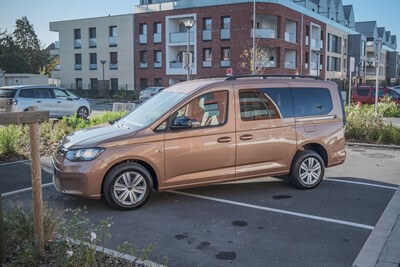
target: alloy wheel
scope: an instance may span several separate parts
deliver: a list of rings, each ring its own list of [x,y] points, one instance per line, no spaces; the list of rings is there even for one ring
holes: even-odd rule
[[[316,158],[312,157],[307,157],[309,158],[304,159],[300,166],[299,172],[299,176],[302,183],[308,186],[311,186],[318,182],[321,176],[322,169],[320,163]]]
[[[122,204],[127,206],[135,204],[141,201],[145,195],[147,189],[147,185],[145,180],[143,176],[137,172],[129,171],[130,172],[125,172],[120,175],[115,181],[113,188],[114,198]]]

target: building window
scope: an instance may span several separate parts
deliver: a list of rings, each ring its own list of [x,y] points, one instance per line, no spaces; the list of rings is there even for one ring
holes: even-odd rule
[[[117,37],[118,33],[117,26],[110,26],[109,29],[109,46],[112,47],[116,47],[117,45]]]
[[[82,90],[82,78],[76,78],[75,81],[75,86],[77,90]]]
[[[230,34],[231,20],[229,16],[224,16],[226,17],[222,17],[221,22],[221,40],[229,40],[230,38]]]
[[[328,51],[331,52],[340,54],[341,52],[342,38],[331,34],[328,34]]]
[[[139,35],[140,33],[139,40],[140,44],[147,44],[147,24],[140,24],[139,27]]]
[[[212,49],[210,48],[204,48],[203,51],[203,67],[210,68],[208,67],[212,67]]]
[[[230,48],[221,48],[221,67],[230,67]]]
[[[231,21],[230,16],[225,16],[223,17],[222,18],[222,23],[221,28],[224,29],[230,29],[231,25]]]
[[[341,70],[341,60],[340,58],[328,56],[327,59],[327,71],[331,71],[340,72]]]
[[[148,56],[148,55],[147,51],[140,51],[140,66],[138,67],[143,68],[147,68]]]
[[[111,90],[118,90],[118,78],[111,78],[110,80]]]
[[[74,69],[77,70],[82,70],[82,59],[81,54],[75,54],[75,62]]]
[[[90,89],[98,89],[98,79],[96,78],[91,78],[90,81]]]
[[[81,29],[74,29],[74,48],[80,48],[82,47],[81,40]]]
[[[89,48],[96,48],[97,44],[96,39],[96,28],[89,28]]]
[[[155,78],[154,81],[154,86],[158,87],[162,87],[162,78]]]
[[[154,68],[161,68],[162,66],[162,51],[160,50],[156,50],[154,54]]]
[[[155,22],[154,25],[154,43],[161,43],[162,29],[162,23],[160,22]]]
[[[203,21],[203,30],[212,30],[212,19],[210,18],[204,18]]]
[[[97,70],[97,54],[95,53],[90,53],[89,56],[90,60],[89,69],[92,70]]]
[[[110,62],[109,66],[110,70],[114,70],[118,69],[118,53],[116,52],[110,52]]]
[[[146,78],[140,78],[140,89],[142,90],[147,88],[148,86],[148,79]]]

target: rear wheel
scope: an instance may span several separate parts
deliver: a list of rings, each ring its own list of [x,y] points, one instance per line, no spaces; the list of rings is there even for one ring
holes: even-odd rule
[[[85,119],[87,119],[89,115],[89,111],[88,108],[87,108],[83,106],[79,108],[77,112],[77,116],[80,118]]]
[[[145,204],[150,197],[153,189],[153,184],[151,174],[142,165],[135,163],[123,163],[115,167],[106,175],[103,187],[103,191],[106,201],[112,207],[121,210],[131,210],[136,209]]]
[[[289,180],[292,185],[300,189],[311,189],[316,187],[322,180],[324,176],[324,163],[320,155],[314,151],[308,150],[303,151],[299,151],[296,155],[292,163],[291,172],[289,176]]]

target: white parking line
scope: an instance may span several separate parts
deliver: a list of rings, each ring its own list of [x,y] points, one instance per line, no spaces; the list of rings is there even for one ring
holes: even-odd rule
[[[32,160],[28,159],[26,160],[17,161],[5,163],[0,164],[0,168],[2,166],[12,165],[14,164],[23,163],[30,162]],[[41,157],[41,160],[44,159],[52,158],[52,156],[48,156],[44,157]]]
[[[368,183],[363,182],[359,182],[348,180],[339,179],[329,178],[325,178],[324,180],[336,182],[347,183],[361,185],[376,187],[390,189],[396,190],[399,188],[397,187],[391,186],[387,186],[378,184]]]
[[[8,192],[1,194],[1,198],[4,198],[19,194],[27,192],[32,190],[32,187],[28,187],[30,188],[26,188],[13,191]],[[50,183],[42,184],[42,188],[45,188],[53,185],[54,183],[52,182]]]
[[[189,193],[178,191],[168,191],[168,192],[187,196],[214,201],[234,205],[245,207],[278,213],[295,216],[300,217],[333,223],[356,227],[370,230],[374,230],[374,226],[356,223],[324,217],[301,213],[284,210],[255,205],[234,201],[218,198]]]

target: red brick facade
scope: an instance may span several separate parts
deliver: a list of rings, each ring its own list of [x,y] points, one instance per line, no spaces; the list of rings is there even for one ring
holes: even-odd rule
[[[230,57],[231,67],[235,75],[242,74],[249,74],[250,70],[241,68],[242,59],[240,57],[245,48],[250,48],[252,44],[251,31],[251,23],[253,11],[253,3],[243,3],[239,4],[235,4],[215,6],[144,13],[135,14],[135,81],[137,88],[140,88],[140,78],[148,78],[148,86],[153,86],[155,78],[162,78],[162,82],[163,86],[168,86],[169,78],[176,78],[185,79],[184,75],[176,76],[166,75],[166,68],[165,37],[165,16],[194,13],[197,13],[197,74],[193,77],[208,77],[225,76],[227,70],[220,66],[221,52],[221,47],[230,47]],[[309,69],[304,69],[306,52],[310,55],[310,47],[305,45],[306,27],[312,22],[320,26],[322,32],[321,36],[324,36],[326,31],[326,25],[320,21],[304,15],[303,18],[303,64],[301,64],[301,47],[300,42],[302,14],[281,5],[268,3],[257,3],[257,15],[273,15],[278,16],[277,33],[277,39],[258,39],[258,44],[263,46],[278,47],[277,68],[265,68],[263,73],[270,74],[298,74],[309,75]],[[284,40],[286,19],[294,20],[297,24],[297,43],[289,43]],[[220,36],[222,16],[230,16],[231,20],[231,30],[230,40],[221,40]],[[212,18],[212,41],[203,41],[202,34],[202,24],[203,18]],[[284,65],[285,57],[285,49],[296,50],[296,69],[285,69]],[[153,40],[154,26],[154,22],[162,22],[162,44],[154,44]],[[203,68],[203,48],[212,48],[212,68]],[[139,44],[139,24],[146,23],[148,28],[147,35],[147,44]],[[153,66],[155,50],[161,50],[163,55],[162,64],[162,68],[156,69]],[[140,51],[148,51],[148,69],[143,69],[139,68],[140,55]],[[325,62],[320,62],[323,66],[319,76],[325,77]],[[322,58],[325,58],[324,48],[321,51]],[[325,39],[323,43],[325,48]]]

